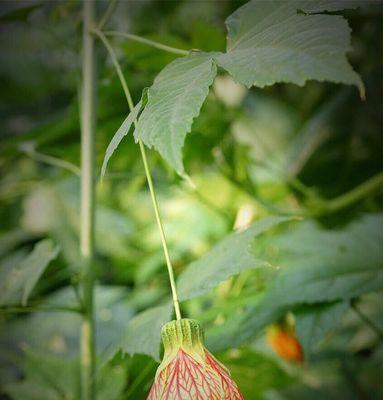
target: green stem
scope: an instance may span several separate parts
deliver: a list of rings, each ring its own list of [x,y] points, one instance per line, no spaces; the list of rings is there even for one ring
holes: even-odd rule
[[[145,148],[141,140],[139,141],[139,145],[149,189],[157,223],[160,234],[163,249],[167,266],[173,301],[176,317],[177,319],[181,319],[181,315],[173,269],[170,257],[168,247],[164,230],[160,214],[157,200],[147,159]],[[98,36],[105,46],[111,58],[122,86],[130,110],[132,111],[134,107],[133,101],[126,81],[122,72],[122,70],[115,53],[104,33],[98,29],[94,29],[93,33]],[[136,127],[137,121],[133,121]]]
[[[105,36],[118,36],[131,40],[145,44],[161,50],[163,50],[174,54],[183,55],[187,55],[191,52],[188,50],[181,49],[166,45],[140,36],[128,33],[116,31],[104,31]]]
[[[80,168],[73,164],[65,160],[52,156],[41,153],[35,150],[33,146],[23,146],[22,151],[31,158],[37,161],[60,168],[65,169],[69,171],[78,176],[80,176],[81,172]]]
[[[95,349],[94,302],[93,296],[94,286],[93,268],[94,246],[94,218],[95,196],[95,129],[96,111],[95,107],[96,87],[95,79],[96,67],[94,44],[94,39],[90,32],[94,20],[95,4],[94,0],[83,0],[83,38],[82,91],[81,118],[81,215],[80,250],[83,272],[82,278],[83,300],[84,311],[81,332],[81,400],[95,400],[95,376],[96,364]]]
[[[383,172],[380,172],[358,186],[346,193],[331,200],[327,200],[319,209],[317,213],[321,214],[326,213],[332,213],[347,207],[357,202],[383,185]]]
[[[109,4],[107,8],[98,25],[98,29],[102,30],[105,25],[109,20],[115,9],[117,4],[117,0],[110,0]]]
[[[180,310],[173,269],[169,254],[168,248],[164,231],[159,211],[158,203],[156,197],[149,168],[148,165],[145,148],[143,143],[139,140],[139,145],[147,179],[151,197],[160,234],[164,253],[166,261],[171,288],[174,306],[175,311],[177,320],[181,319],[181,315]]]

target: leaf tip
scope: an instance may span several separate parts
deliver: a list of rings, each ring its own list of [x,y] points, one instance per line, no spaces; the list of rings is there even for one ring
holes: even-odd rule
[[[196,191],[197,187],[196,185],[189,175],[184,172],[181,174],[180,175],[194,191],[195,189]]]

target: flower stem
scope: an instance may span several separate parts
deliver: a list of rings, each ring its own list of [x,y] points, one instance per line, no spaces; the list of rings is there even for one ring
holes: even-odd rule
[[[152,179],[147,159],[145,148],[143,143],[139,140],[139,146],[144,166],[145,173],[155,214],[156,220],[160,234],[163,249],[167,266],[174,307],[177,320],[181,319],[181,315],[175,281],[173,269],[169,253],[168,247],[160,213]],[[98,36],[105,46],[111,58],[122,86],[130,111],[133,111],[134,106],[130,91],[115,53],[111,45],[103,32],[98,29],[94,29],[93,33]],[[133,121],[136,127],[137,121]]]
[[[162,244],[167,266],[170,284],[171,286],[173,301],[177,320],[181,320],[181,315],[176,287],[173,269],[170,258],[168,248],[164,231],[159,211],[158,203],[156,197],[149,168],[148,165],[145,148],[143,143],[139,140],[139,145],[144,165],[145,172],[149,188],[153,206],[158,226],[160,233]]]
[[[95,170],[94,166],[95,155],[95,121],[96,117],[95,104],[95,73],[96,66],[94,46],[94,39],[90,32],[94,19],[95,5],[94,0],[83,0],[83,39],[82,82],[81,123],[81,210],[80,251],[82,264],[83,314],[81,333],[81,400],[95,400],[95,369],[96,371],[94,312],[93,298],[94,284],[93,269],[94,243]]]

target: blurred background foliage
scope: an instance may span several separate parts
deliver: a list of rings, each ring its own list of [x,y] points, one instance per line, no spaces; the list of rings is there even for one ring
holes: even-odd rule
[[[361,101],[356,89],[334,84],[310,82],[303,88],[287,84],[248,90],[220,71],[184,148],[185,166],[197,188],[181,180],[155,152],[150,151],[150,163],[177,276],[236,226],[244,226],[267,215],[284,214],[314,219],[326,231],[341,230],[367,212],[373,216],[382,211],[383,132],[383,33],[382,8],[345,11],[353,33],[353,52],[348,56],[366,84],[367,101]],[[80,74],[81,6],[80,1],[1,1],[0,104],[1,119],[0,180],[0,265],[2,278],[23,260],[37,241],[48,237],[60,246],[60,255],[49,264],[31,294],[28,306],[0,306],[0,398],[22,400],[79,398],[78,339],[80,316],[76,311],[79,274],[78,252],[80,135],[78,93]],[[207,330],[207,340],[232,373],[247,399],[383,399],[382,296],[376,289],[340,304],[322,303],[294,309],[297,333],[306,353],[303,365],[280,358],[267,344],[263,325],[246,333],[246,342],[235,344],[219,332],[244,307],[250,307],[275,279],[275,268],[246,270],[200,297],[181,304],[185,315],[199,319]],[[126,331],[130,319],[145,309],[167,300],[169,291],[166,269],[139,153],[131,135],[127,136],[112,158],[104,184],[97,184],[96,270],[97,344],[100,356]],[[138,34],[182,49],[222,50],[225,46],[225,18],[243,3],[238,1],[140,1],[120,1],[108,24],[113,29]],[[110,361],[99,364],[98,399],[144,399],[157,365],[150,357],[138,354],[131,356],[118,352]],[[97,163],[99,170],[108,142],[129,111],[117,77],[105,50],[99,45]],[[141,44],[116,38],[113,43],[136,102],[143,88],[149,86],[160,70],[177,56]],[[256,251],[274,258],[276,246],[289,236],[289,228],[279,227],[255,241]],[[375,176],[378,181],[345,198],[339,197]],[[331,241],[305,244],[319,253],[331,245]],[[294,245],[298,248],[310,235],[310,227]],[[306,328],[317,324],[319,329],[311,339]],[[100,16],[109,4],[101,0],[97,5]],[[281,265],[285,256],[282,250],[278,255]],[[281,235],[280,241],[273,242],[273,235]],[[356,251],[363,253],[356,240]]]

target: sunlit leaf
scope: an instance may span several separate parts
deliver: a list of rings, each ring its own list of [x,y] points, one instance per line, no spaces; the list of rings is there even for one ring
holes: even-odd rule
[[[177,284],[180,300],[186,300],[198,296],[206,292],[228,278],[245,270],[255,268],[270,266],[268,262],[255,256],[251,246],[256,236],[281,223],[292,219],[290,217],[268,217],[257,222],[249,228],[241,232],[235,232],[227,236],[207,253],[198,260],[190,264],[184,272],[179,277]]]

